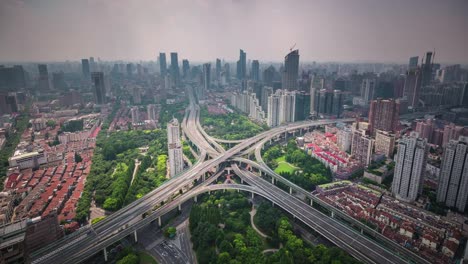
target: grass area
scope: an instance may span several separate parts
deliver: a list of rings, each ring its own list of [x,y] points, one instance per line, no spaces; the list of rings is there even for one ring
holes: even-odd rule
[[[262,126],[251,121],[246,115],[239,112],[230,113],[221,115],[210,114],[205,105],[201,109],[201,117],[200,121],[204,128],[207,133],[212,136],[216,138],[231,140],[235,140],[248,138],[253,136],[268,129],[267,125]]]
[[[142,264],[157,264],[157,262],[152,256],[145,252],[141,251],[138,252],[139,259],[139,263]]]
[[[293,174],[297,169],[295,166],[289,163],[285,160],[285,156],[282,156],[276,159],[278,166],[275,170],[275,172],[279,174],[284,172]]]

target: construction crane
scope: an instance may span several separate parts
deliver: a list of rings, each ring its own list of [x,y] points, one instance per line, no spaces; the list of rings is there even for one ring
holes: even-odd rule
[[[290,53],[296,45],[296,43],[294,43],[294,44],[290,49]]]

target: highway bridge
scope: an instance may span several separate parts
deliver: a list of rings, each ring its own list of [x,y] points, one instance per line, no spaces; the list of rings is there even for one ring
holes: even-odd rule
[[[375,231],[355,220],[338,210],[320,201],[306,191],[275,173],[261,160],[261,149],[265,143],[279,137],[301,132],[318,126],[340,122],[350,122],[354,119],[320,120],[299,122],[278,127],[241,141],[230,142],[214,139],[205,133],[199,123],[200,108],[195,102],[191,89],[187,89],[190,102],[181,125],[185,136],[199,152],[199,159],[192,167],[177,175],[146,195],[114,213],[95,225],[83,227],[78,231],[32,254],[32,263],[82,263],[89,257],[102,251],[107,261],[107,247],[128,236],[133,236],[136,241],[138,240],[136,231],[151,223],[161,224],[161,217],[176,208],[180,208],[181,204],[189,199],[194,199],[202,193],[219,190],[234,189],[261,196],[277,205],[364,263],[430,263],[412,252],[387,239],[378,236]],[[217,178],[224,174],[225,170],[234,171],[244,184],[213,184]],[[333,215],[329,216],[316,210],[308,203],[296,197],[293,193],[300,194],[312,202],[323,203]],[[273,184],[276,180],[285,184],[290,188],[288,193]],[[242,155],[254,153],[258,162],[243,158]],[[256,175],[242,167],[244,164],[255,169],[261,174]],[[226,150],[219,143],[236,143],[234,147]],[[343,222],[343,219],[359,227],[360,231]],[[271,177],[272,183],[260,176]]]

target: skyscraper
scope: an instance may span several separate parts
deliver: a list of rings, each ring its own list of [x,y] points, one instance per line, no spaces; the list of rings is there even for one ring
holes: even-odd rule
[[[173,177],[179,173],[183,171],[184,166],[183,159],[183,153],[180,138],[180,133],[179,124],[178,120],[175,118],[167,124],[168,142],[168,149],[170,168],[170,176]]]
[[[173,81],[173,82],[176,87],[179,86],[180,82],[180,75],[178,61],[178,54],[175,52],[173,52],[169,55],[171,55],[171,74]]]
[[[286,90],[291,91],[297,90],[298,66],[299,68],[299,52],[298,50],[294,50],[287,54],[285,58],[285,66],[284,70],[282,74],[282,89]]]
[[[300,92],[296,92],[295,95],[295,116],[294,120],[297,121],[301,121],[305,120],[309,117],[310,113],[310,94],[302,91]]]
[[[127,65],[126,63],[126,68],[127,76],[131,77],[133,74],[133,65],[132,63],[128,63]]]
[[[229,83],[231,79],[230,63],[229,65],[229,63],[225,63],[224,68],[224,72],[227,84],[228,83]]]
[[[463,131],[463,127],[461,126],[456,126],[456,125],[452,123],[444,126],[443,135],[442,146],[444,147],[448,144],[450,140],[455,140],[459,138]]]
[[[49,77],[47,67],[47,65],[43,64],[39,64],[38,66],[39,76],[38,83],[39,89],[44,91],[49,89]]]
[[[265,84],[266,85],[271,87],[273,84],[274,79],[276,70],[275,69],[271,64],[267,69],[264,70],[263,75],[263,81]]]
[[[263,111],[267,112],[268,110],[268,100],[269,96],[273,94],[273,88],[268,86],[263,86],[261,89],[261,91],[260,104],[263,110]]]
[[[106,93],[104,81],[104,76],[103,72],[93,72],[92,74],[91,72],[91,77],[94,88],[94,95],[95,103],[98,104],[105,104],[106,102]]]
[[[221,68],[221,61],[218,57],[216,60],[216,80],[220,80],[221,72],[222,71]]]
[[[450,207],[456,207],[460,212],[464,212],[466,207],[468,196],[468,137],[461,137],[457,140],[451,140],[445,149],[440,172],[438,189],[437,192],[437,202],[441,202]]]
[[[316,116],[317,114],[317,108],[316,110],[317,104],[317,90],[314,85],[314,76],[312,76],[312,79],[310,85],[310,115],[312,116]]]
[[[259,61],[257,60],[253,60],[252,65],[251,79],[254,81],[259,81],[260,79],[260,75],[259,77],[260,72],[259,65]]]
[[[182,62],[183,77],[184,79],[188,79],[190,75],[190,65],[188,60],[186,59],[185,58]]]
[[[374,97],[375,87],[375,80],[366,78],[367,79],[363,79],[361,87],[361,96],[366,103],[367,104],[371,99],[372,101]]]
[[[90,76],[90,67],[88,59],[82,59],[82,73],[84,78],[89,80]]]
[[[422,66],[422,81],[421,86],[424,87],[430,84],[430,83],[432,79],[432,66],[433,68],[432,61],[433,53],[431,52],[427,52],[425,57],[425,61]]]
[[[343,107],[343,94],[341,90],[334,90],[333,93],[332,113],[335,116],[339,118],[341,115],[341,114]]]
[[[165,76],[167,72],[167,68],[166,55],[165,53],[159,53],[159,57],[160,71],[161,76]]]
[[[413,70],[417,68],[419,60],[419,57],[417,56],[413,57],[410,57],[409,62],[408,68],[409,70]]]
[[[376,129],[391,132],[396,132],[399,120],[399,104],[392,99],[388,100],[377,99],[372,101],[371,102],[369,113],[369,128],[371,135],[375,135]]]
[[[237,78],[240,80],[242,80],[246,78],[246,54],[241,48],[240,50],[240,54],[239,59],[237,62]]]
[[[204,99],[204,95],[209,89],[210,91],[211,83],[211,64],[209,63],[205,63],[203,66],[203,91],[200,97]]]
[[[418,195],[422,192],[423,179],[423,175],[426,165],[428,149],[427,140],[425,139],[418,138],[418,133],[412,132],[409,136],[405,136],[399,141],[397,154],[395,159],[396,163],[395,168],[394,177],[392,185],[392,192],[397,198],[407,202],[412,202],[416,200]]]
[[[408,106],[414,109],[418,107],[421,87],[421,72],[419,67],[415,69],[408,70],[406,76],[404,86],[404,95],[407,99],[408,101]]]

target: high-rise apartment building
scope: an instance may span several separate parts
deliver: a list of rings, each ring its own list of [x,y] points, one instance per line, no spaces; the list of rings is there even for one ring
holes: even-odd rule
[[[429,143],[430,142],[433,143],[432,138],[433,133],[435,128],[435,125],[432,119],[427,119],[429,120],[419,121],[416,124],[415,132],[416,131],[419,135],[419,137],[427,139]]]
[[[397,127],[399,122],[399,104],[394,100],[390,99],[386,100],[379,99],[371,101],[369,113],[369,126],[371,135],[375,135],[375,132],[377,129],[380,130],[392,132],[396,132]]]
[[[180,137],[180,129],[178,120],[175,118],[167,124],[168,142],[168,148],[170,168],[170,174],[172,178],[179,173],[183,171],[184,166],[183,157],[183,152]]]
[[[182,62],[182,66],[183,76],[184,79],[189,79],[190,73],[190,65],[188,60],[186,59],[185,58]]]
[[[167,67],[166,54],[164,53],[159,53],[159,58],[160,72],[161,76],[165,76],[167,72]]]
[[[154,104],[150,104],[147,106],[147,110],[148,120],[152,120],[154,121],[158,119],[158,117],[156,107]]]
[[[463,127],[459,126],[454,125],[456,124],[450,123],[452,124],[445,125],[444,128],[443,133],[442,146],[444,147],[448,144],[450,140],[455,140],[459,138],[463,131]]]
[[[131,108],[131,112],[132,124],[138,124],[140,122],[140,118],[138,106],[137,108],[136,106]]]
[[[352,138],[353,133],[352,132],[350,128],[346,127],[337,131],[337,144],[340,148],[343,151],[348,152],[351,150]]]
[[[267,125],[270,127],[275,127],[280,125],[281,124],[280,119],[280,115],[281,107],[280,109],[281,103],[281,97],[280,93],[274,93],[268,97],[267,116]]]
[[[374,146],[374,139],[373,139],[367,135],[366,136],[366,131],[362,129],[357,129],[352,131],[352,136],[351,155],[362,164],[365,165],[369,165],[371,162],[372,157],[372,153]]]
[[[384,155],[388,158],[392,158],[393,156],[394,149],[395,143],[395,135],[390,133],[386,131],[376,130],[375,143],[375,153]]]
[[[133,74],[134,68],[132,63],[128,63],[127,65],[126,63],[126,68],[127,76],[131,77]]]
[[[398,199],[408,202],[412,202],[416,200],[418,196],[422,191],[423,179],[423,175],[426,166],[428,149],[427,140],[419,138],[417,132],[412,132],[409,136],[405,136],[399,140],[397,154],[395,160],[396,162],[392,187],[392,192],[396,197]]]
[[[449,207],[455,207],[459,212],[464,212],[467,204],[468,194],[468,137],[462,137],[457,140],[451,140],[445,148],[440,172],[438,189],[437,192],[437,202],[443,203]]]
[[[294,122],[295,120],[295,115],[296,105],[295,107],[296,99],[296,95],[294,91],[290,92],[290,91],[283,90],[281,94],[280,107],[280,115],[279,120],[280,118],[280,124]]]
[[[92,74],[91,72],[91,77],[94,90],[94,95],[95,103],[98,104],[105,104],[106,102],[106,92],[104,80],[104,76],[103,72],[93,72]]]
[[[261,91],[260,104],[263,110],[263,111],[267,112],[268,110],[268,100],[269,96],[273,94],[273,88],[268,86],[262,86]]]
[[[297,80],[298,76],[299,60],[299,50],[294,50],[285,56],[285,65],[284,70],[282,73],[282,89],[284,90],[293,91],[297,90]]]

